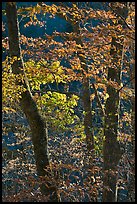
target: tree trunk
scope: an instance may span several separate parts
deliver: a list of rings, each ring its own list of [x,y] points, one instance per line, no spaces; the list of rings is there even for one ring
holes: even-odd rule
[[[47,146],[48,142],[48,136],[47,129],[45,123],[45,122],[40,115],[38,111],[37,106],[35,102],[32,97],[31,93],[29,89],[29,85],[23,69],[23,60],[21,55],[21,51],[19,39],[19,29],[17,17],[16,3],[14,2],[7,2],[6,5],[6,11],[8,28],[9,42],[9,48],[10,56],[13,60],[13,57],[17,57],[17,61],[16,59],[11,66],[12,66],[12,72],[17,75],[20,74],[22,75],[22,82],[16,81],[16,84],[21,86],[27,90],[21,93],[21,95],[20,104],[23,111],[24,112],[30,126],[32,134],[32,140],[34,147],[34,153],[35,157],[38,176],[48,176],[44,168],[45,168],[50,165],[49,164],[48,150]],[[50,195],[51,202],[58,201],[57,190],[55,186],[54,187],[48,182],[46,183],[50,186],[48,187],[42,183],[41,187],[40,185],[42,194],[46,195]]]
[[[85,76],[84,72],[87,72],[88,74],[88,69],[86,63],[87,63],[87,59],[84,57],[82,57],[86,54],[83,54],[82,51],[82,50],[77,53],[82,65],[83,71],[82,70],[83,74],[82,87],[83,88],[82,92],[82,96],[81,98],[83,103],[84,115],[84,129],[86,137],[86,144],[87,148],[86,153],[86,163],[85,167],[87,172],[86,177],[87,175],[87,182],[91,183],[91,185],[93,185],[93,181],[94,171],[93,169],[94,165],[94,139],[92,121],[92,113],[91,111],[92,109],[90,97],[91,93],[90,92],[90,81],[89,77]],[[76,24],[72,26],[74,27],[73,29],[77,34],[77,36],[81,36],[80,35],[79,23]],[[94,192],[90,190],[89,192],[90,198],[91,201],[96,202],[96,196]],[[75,39],[77,44],[83,45],[81,38],[80,37]],[[90,170],[90,171],[87,170],[91,169]]]
[[[93,134],[92,119],[91,107],[90,94],[90,86],[89,79],[84,79],[83,84],[83,93],[82,97],[83,103],[83,107],[85,112],[84,119],[84,125],[86,137],[87,148],[88,152],[92,155],[93,158],[94,156],[94,138]]]
[[[130,202],[134,202],[135,200],[135,41],[133,38],[130,43],[131,63],[130,61],[130,77],[132,89],[134,93],[133,94],[131,98],[132,111],[131,120],[132,129],[131,133],[132,137],[132,154],[130,158],[131,163],[130,164],[132,173],[129,173],[130,177],[129,176],[128,189],[128,193]],[[135,11],[135,2],[130,2],[129,5],[128,9],[132,12]],[[132,16],[132,22],[134,25],[135,27],[135,16]]]
[[[86,140],[88,153],[92,158],[90,158],[91,160],[89,161],[93,162],[94,152],[94,138],[93,134],[92,119],[91,107],[90,92],[90,81],[88,77],[84,76],[84,72],[83,74],[83,84],[82,82],[83,88],[82,100],[83,102],[83,108],[85,112],[84,119],[84,127],[86,136]],[[81,62],[83,70],[86,72],[88,72],[87,65],[86,67],[86,62],[87,60],[80,54],[83,54],[82,51],[79,51],[78,54],[78,56]],[[78,34],[76,35],[80,36],[79,23],[76,24],[72,26],[74,27],[73,30]],[[82,47],[82,42],[80,37],[75,39],[78,45],[79,43]],[[91,163],[90,165],[92,165]]]
[[[131,99],[132,109],[131,124],[132,122],[132,158],[131,167],[132,165],[131,172],[132,170],[131,178],[129,183],[128,190],[131,200],[131,202],[134,202],[135,196],[135,95],[133,95]],[[131,75],[133,79],[134,77],[134,80],[132,80],[132,88],[134,91],[135,94],[135,65],[133,62],[133,65],[130,65],[134,67],[133,68],[131,72]],[[135,44],[133,42],[134,46],[133,44],[132,47],[134,54],[133,52],[133,58],[135,61]]]
[[[117,165],[122,155],[118,141],[117,142],[118,127],[119,119],[118,121],[119,107],[119,91],[117,90],[113,87],[109,85],[108,84],[107,91],[108,95],[109,93],[109,97],[106,102],[106,111],[105,124],[104,131],[105,139],[103,147],[104,165],[104,177],[103,181],[104,185],[103,190],[103,202],[115,202],[116,187],[117,177]],[[108,81],[111,80],[117,82],[120,86],[121,74],[121,64],[122,52],[123,48],[122,43],[118,43],[116,38],[112,37],[111,49],[110,53],[112,61],[111,65],[112,66],[108,68]],[[117,12],[121,15],[120,9],[122,8],[117,8]]]

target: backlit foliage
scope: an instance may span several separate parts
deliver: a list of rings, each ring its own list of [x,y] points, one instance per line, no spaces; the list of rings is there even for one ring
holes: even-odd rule
[[[11,66],[11,64],[14,59],[10,61],[8,57],[2,63],[2,70],[3,68],[2,75],[2,95],[3,111],[6,110],[7,106],[15,107],[14,106],[15,103],[19,103],[19,98],[21,97],[21,93],[25,91],[26,89],[22,86],[15,83],[17,81],[19,82],[23,80],[24,76],[22,76],[22,74],[15,75],[17,74],[12,73]],[[9,109],[10,111],[10,108]]]
[[[81,106],[81,91],[68,94],[69,90],[62,91],[46,90],[42,91],[40,86],[56,83],[57,87],[61,82],[64,86],[77,81],[82,84],[86,77],[90,80],[90,87],[92,90],[94,84],[100,99],[102,107],[105,112],[105,102],[109,96],[107,92],[107,85],[111,86],[119,92],[121,101],[119,121],[120,125],[118,139],[124,146],[125,152],[118,166],[118,181],[123,188],[127,188],[130,178],[134,176],[134,171],[132,167],[134,160],[130,155],[132,142],[134,137],[131,133],[132,127],[132,112],[130,103],[135,97],[135,91],[132,82],[134,82],[134,74],[131,74],[135,63],[134,52],[135,27],[134,22],[135,14],[134,3],[129,11],[128,18],[125,20],[108,7],[106,9],[93,9],[86,1],[83,7],[79,6],[80,2],[71,2],[72,6],[66,6],[62,1],[56,6],[54,2],[47,6],[46,2],[38,2],[35,6],[18,8],[18,16],[21,17],[20,23],[24,22],[24,30],[31,26],[37,26],[44,27],[46,22],[38,17],[41,15],[51,20],[57,17],[63,19],[72,25],[75,29],[70,32],[63,32],[55,31],[51,34],[47,34],[45,29],[44,37],[30,37],[20,34],[21,51],[24,62],[24,70],[28,79],[33,98],[36,102],[39,110],[47,123],[49,131],[49,152],[54,175],[53,179],[57,181],[58,192],[64,201],[73,202],[80,202],[86,198],[90,201],[100,202],[103,185],[102,182],[102,145],[105,138],[103,131],[104,116],[101,115],[97,103],[95,108],[93,104],[97,102],[95,91],[90,95],[92,111],[95,121],[93,127],[95,146],[95,165],[93,170],[94,178],[89,177],[90,173],[89,161],[86,155],[86,147],[83,120],[85,112]],[[3,149],[4,162],[6,162],[3,172],[4,176],[4,182],[5,196],[4,200],[19,202],[24,199],[24,194],[28,200],[34,202],[47,201],[48,198],[41,197],[39,190],[35,193],[34,186],[37,190],[37,179],[33,178],[36,176],[32,143],[29,143],[30,137],[28,127],[21,128],[15,123],[17,119],[15,117],[11,126],[6,123],[3,124],[4,135],[8,136],[11,131],[17,135],[17,140],[23,143],[23,150],[9,150],[7,147]],[[11,114],[10,117],[17,114],[19,119],[25,117],[20,113],[19,101],[21,94],[25,90],[21,85],[17,85],[15,81],[23,81],[25,76],[21,74],[17,75],[12,74],[11,65],[14,60],[18,60],[16,56],[11,60],[8,55],[9,50],[8,43],[8,38],[5,33],[6,24],[2,23],[3,38],[2,41],[4,59],[2,63],[2,102],[4,114]],[[114,63],[110,52],[111,46],[112,38],[117,38],[117,42],[123,46],[122,57],[119,55],[118,60]],[[107,76],[109,66],[116,70],[119,66],[121,69],[121,81],[119,84],[114,80],[108,80]],[[5,176],[15,170],[19,179],[8,178]],[[122,3],[116,1],[114,6],[118,6],[122,9]],[[105,8],[107,2],[102,2]],[[120,21],[124,22],[124,26],[121,25]],[[97,117],[101,117],[99,123]],[[75,182],[71,182],[72,176]],[[16,192],[16,186],[18,186],[18,192]],[[127,149],[130,151],[128,156]],[[8,186],[12,186],[10,190]],[[117,48],[113,47],[114,51]]]
[[[43,115],[45,118],[49,123],[52,129],[57,131],[58,130],[67,130],[67,127],[71,126],[69,125],[74,125],[79,122],[79,118],[75,115],[74,110],[75,106],[77,106],[78,96],[74,95],[72,95],[68,100],[65,94],[56,93],[56,92],[51,93],[49,90],[46,95],[45,93],[43,96],[38,97],[38,99],[37,101],[39,109],[42,110],[43,114]]]

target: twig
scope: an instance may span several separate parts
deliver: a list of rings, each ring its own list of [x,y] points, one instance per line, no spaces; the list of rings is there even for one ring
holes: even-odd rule
[[[123,16],[122,16],[114,9],[109,5],[107,6],[110,7],[115,14],[122,19],[124,23],[127,27],[128,28],[132,31],[134,30],[128,25]]]
[[[119,89],[118,88],[118,92],[119,92],[130,82],[135,79],[135,76],[128,81]]]

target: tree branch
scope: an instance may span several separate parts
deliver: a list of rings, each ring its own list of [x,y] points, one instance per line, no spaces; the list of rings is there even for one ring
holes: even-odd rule
[[[103,116],[105,117],[105,111],[102,106],[101,101],[96,88],[94,84],[92,82],[92,86],[94,90],[97,101],[97,102],[99,106]]]
[[[118,90],[119,92],[130,82],[135,79],[135,76],[128,81]]]
[[[33,94],[38,93],[40,95],[41,94],[45,94],[49,91],[52,92],[61,93],[59,94],[64,94],[69,97],[74,94],[75,95],[76,95],[81,98],[80,94],[76,93],[78,92],[72,91],[67,91],[69,92],[65,91],[56,90],[52,89],[49,88],[44,91],[39,90],[33,91]]]
[[[134,30],[129,26],[125,20],[126,19],[122,16],[121,15],[120,13],[119,13],[109,5],[107,6],[111,8],[111,9],[117,16],[121,18],[124,23],[127,27],[128,28],[132,31]]]

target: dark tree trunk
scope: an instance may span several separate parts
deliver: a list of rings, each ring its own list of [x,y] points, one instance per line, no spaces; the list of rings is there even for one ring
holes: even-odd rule
[[[105,139],[103,147],[104,163],[104,177],[103,181],[104,185],[103,190],[103,202],[115,202],[116,200],[115,196],[116,194],[117,171],[117,165],[122,155],[122,153],[120,149],[120,146],[117,140],[118,130],[119,116],[118,118],[119,112],[119,91],[117,90],[113,87],[109,85],[108,84],[107,91],[108,95],[109,93],[109,97],[106,102],[106,111],[105,124],[104,131]],[[111,80],[117,82],[120,86],[121,76],[121,63],[123,46],[122,45],[123,42],[119,43],[118,43],[116,38],[113,37],[112,39],[110,55],[111,55],[112,62],[111,67],[108,68],[108,80]],[[120,15],[121,8],[117,8],[117,11]]]
[[[91,111],[92,107],[91,108],[90,91],[90,82],[89,78],[84,75],[84,71],[83,74],[83,83],[82,81],[83,89],[82,100],[83,104],[83,108],[85,112],[84,119],[84,128],[86,136],[87,150],[87,151],[90,156],[90,161],[93,162],[94,154],[94,138],[93,134],[92,119],[92,115]],[[78,55],[82,65],[82,67],[85,72],[88,72],[88,69],[86,65],[86,61],[87,61],[84,56],[85,54],[80,51],[79,50]],[[78,45],[79,43],[82,46],[83,43],[82,42],[80,35],[79,23],[76,24],[72,26],[74,27],[73,29],[77,34],[79,37],[75,39]],[[82,55],[80,54],[83,54],[83,57]],[[91,163],[90,165],[92,165]]]
[[[87,63],[87,59],[83,56],[85,55],[82,50],[78,52],[77,53],[79,58],[81,62],[83,70],[82,73],[83,73],[82,88],[82,94],[81,99],[83,103],[84,117],[84,129],[86,137],[86,144],[87,148],[86,153],[86,160],[87,162],[85,166],[87,171],[90,169],[87,174],[87,182],[91,183],[91,185],[93,185],[92,182],[93,182],[92,178],[94,175],[94,169],[93,171],[94,163],[94,139],[92,121],[92,109],[90,97],[91,93],[90,92],[90,81],[89,77],[85,76],[85,72],[88,73],[88,69],[86,63]],[[73,29],[77,34],[78,38],[75,39],[77,44],[83,45],[80,34],[79,23],[76,24],[72,26],[74,27]],[[91,202],[92,201],[95,201],[96,199],[94,192],[90,191],[89,193]]]
[[[106,111],[105,124],[104,131],[105,139],[103,148],[104,162],[104,173],[103,202],[114,202],[115,200],[116,180],[116,171],[118,162],[121,156],[120,152],[120,148],[118,142],[117,143],[118,123],[118,118],[119,98],[119,94],[117,90],[111,86],[107,86],[107,92],[109,95],[109,97],[106,102]],[[114,80],[118,81],[120,78],[120,74],[118,70],[114,70],[113,68],[109,68],[108,71],[108,79]],[[114,38],[112,41],[112,47],[115,43],[115,39]],[[110,55],[114,54],[112,50]]]
[[[21,51],[19,39],[19,30],[17,16],[16,3],[14,2],[7,2],[6,5],[6,11],[8,28],[9,42],[9,48],[10,56],[11,58],[16,57],[18,57],[17,58],[11,66],[12,66],[12,72],[17,75],[20,74],[24,77],[23,78],[22,82],[20,82],[16,81],[16,84],[26,88],[26,91],[22,92],[21,95],[20,104],[23,111],[24,112],[30,126],[32,134],[32,140],[34,147],[34,153],[35,157],[38,176],[48,176],[44,169],[48,166],[49,166],[48,147],[47,149],[48,137],[47,129],[45,123],[45,122],[40,115],[38,111],[37,106],[31,95],[29,88],[29,85],[23,69],[23,60],[21,55]],[[51,188],[51,184],[47,182],[48,186],[49,184],[49,188],[45,185],[40,185],[42,194],[46,195],[50,195],[51,202],[57,201],[58,202],[57,190],[55,186]]]

